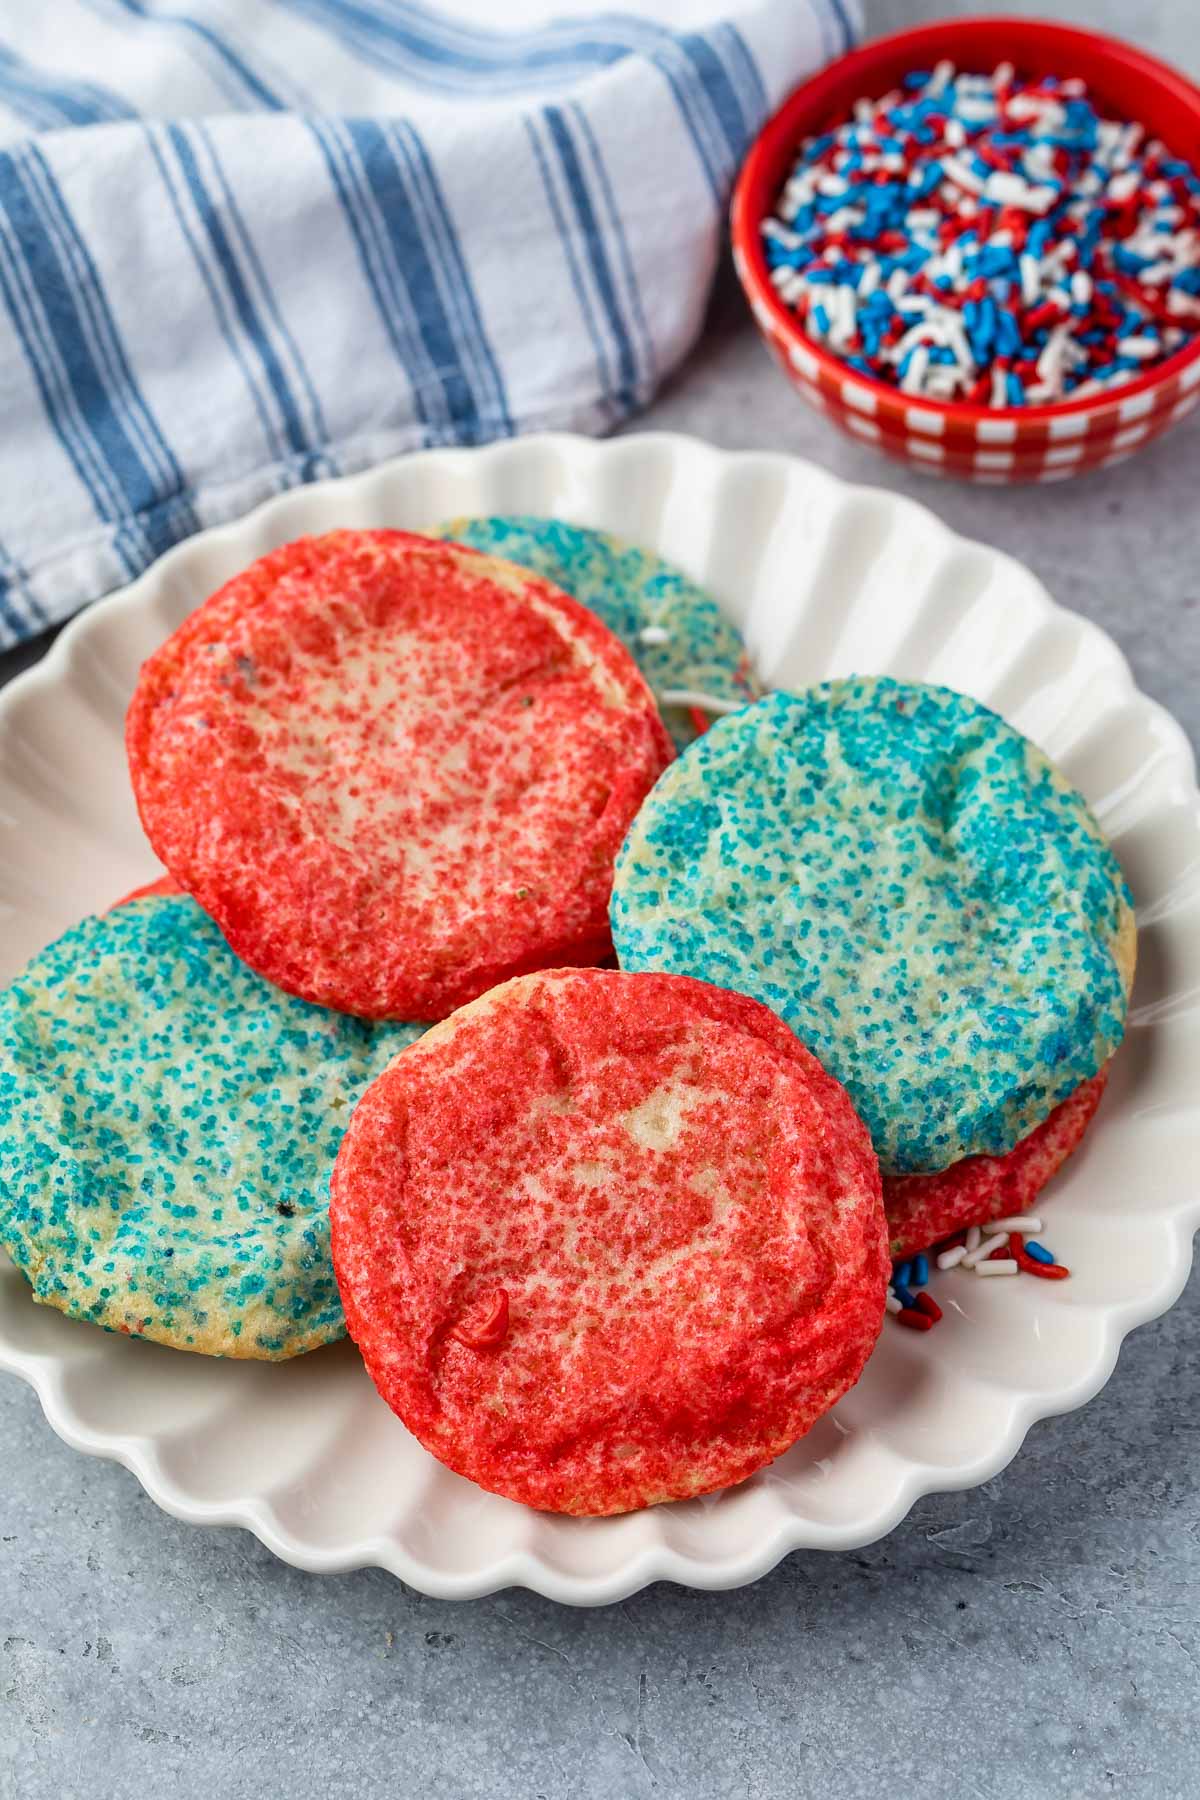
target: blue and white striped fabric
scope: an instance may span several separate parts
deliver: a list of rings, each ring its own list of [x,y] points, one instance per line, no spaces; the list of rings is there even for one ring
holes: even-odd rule
[[[390,0],[23,0],[0,12],[0,647],[32,634],[134,575],[177,540],[300,481],[358,469],[410,447],[479,442],[541,427],[604,431],[645,402],[696,336],[720,244],[725,203],[739,161],[764,116],[795,82],[849,46],[855,0],[642,0],[636,11],[596,13],[583,0],[456,0],[452,10]]]

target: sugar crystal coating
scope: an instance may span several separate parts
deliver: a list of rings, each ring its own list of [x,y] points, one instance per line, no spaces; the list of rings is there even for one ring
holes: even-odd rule
[[[612,907],[614,939],[622,967],[680,972],[749,993],[771,1006],[848,1089],[870,1129],[885,1174],[940,1170],[968,1155],[1006,1153],[1107,1060],[1122,1038],[1133,957],[1133,916],[1118,865],[1086,804],[1038,749],[985,706],[945,688],[857,676],[769,699],[717,723],[659,778],[619,855]]]
[[[791,1445],[856,1380],[880,1330],[888,1269],[877,1160],[846,1095],[769,1010],[744,997],[678,977],[594,969],[545,971],[506,982],[439,1025],[391,1065],[363,1096],[339,1153],[332,1182],[333,1253],[350,1329],[379,1391],[423,1444],[456,1471],[527,1504],[577,1514],[606,1514],[700,1493],[740,1480]]]
[[[757,696],[740,636],[709,594],[672,565],[651,552],[599,531],[532,514],[455,519],[440,529],[440,536],[516,563],[560,587],[597,614],[631,653],[659,703],[674,741],[681,749],[698,734],[686,707],[662,702],[663,691],[695,691],[738,705]]]
[[[127,717],[126,740],[135,797],[148,838],[168,870],[218,924],[236,953],[274,983],[310,1001],[371,1018],[438,1019],[508,975],[531,967],[595,963],[612,953],[607,911],[615,854],[640,801],[674,752],[652,695],[628,652],[588,609],[528,571],[465,547],[392,530],[341,530],[287,544],[259,558],[189,615],[143,666]]]
[[[373,1025],[292,998],[241,965],[196,903],[185,897],[151,897],[123,904],[103,918],[87,918],[38,955],[0,997],[0,1238],[43,1302],[107,1328],[210,1354],[275,1360],[343,1336],[344,1324],[329,1253],[329,1173],[352,1107],[367,1084],[423,1028],[406,1024]]]

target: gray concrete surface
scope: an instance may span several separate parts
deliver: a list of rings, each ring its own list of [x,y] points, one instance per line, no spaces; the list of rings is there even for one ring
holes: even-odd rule
[[[1174,1312],[1130,1338],[1111,1383],[1088,1408],[1036,1428],[1010,1470],[976,1492],[926,1499],[886,1542],[850,1556],[796,1555],[753,1588],[717,1596],[657,1587],[605,1612],[575,1613],[521,1592],[456,1607],[428,1600],[375,1571],[322,1580],[282,1566],[244,1533],[186,1528],[158,1512],[123,1470],[75,1455],[53,1438],[26,1388],[0,1381],[0,1796],[7,1800],[129,1797],[223,1800],[311,1793],[444,1800],[776,1799],[874,1800],[891,1791],[992,1800],[1084,1800],[1111,1794],[1182,1800],[1200,1793],[1200,1476],[1198,1276]],[[823,460],[841,474],[914,492],[960,529],[1023,556],[1061,599],[1102,623],[1127,650],[1140,682],[1200,737],[1200,420],[1120,470],[1041,493],[972,490],[910,478],[832,435],[782,386],[724,283],[703,345],[643,423],[694,431],[722,445],[791,450]],[[1006,9],[1108,24],[1200,74],[1200,7],[1191,0],[1029,6],[1009,0]],[[878,29],[967,7],[873,0]]]

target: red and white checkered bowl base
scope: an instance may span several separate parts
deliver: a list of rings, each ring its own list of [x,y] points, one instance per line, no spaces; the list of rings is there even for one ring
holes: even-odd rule
[[[847,434],[925,472],[996,485],[1023,482],[1052,482],[1124,461],[1200,405],[1200,359],[1190,361],[1149,390],[1130,395],[1095,396],[1087,407],[1033,409],[1027,418],[1002,410],[993,417],[978,409],[938,409],[858,378],[855,371],[835,372],[799,339],[798,327],[786,335],[763,303],[752,295],[751,306],[760,333],[793,386],[814,407]],[[953,410],[966,416],[947,416]]]

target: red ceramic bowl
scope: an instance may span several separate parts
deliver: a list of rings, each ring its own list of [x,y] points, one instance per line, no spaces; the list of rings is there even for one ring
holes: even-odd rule
[[[1120,41],[1088,31],[1023,19],[989,18],[926,25],[879,40],[843,58],[794,92],[756,138],[738,180],[732,207],[733,256],[760,331],[790,381],[812,405],[855,438],[926,471],[984,482],[1051,481],[1124,460],[1200,404],[1200,335],[1150,372],[1107,395],[1029,408],[989,408],[914,398],[856,372],[808,336],[770,285],[760,229],[792,167],[800,141],[848,115],[856,98],[882,96],[912,69],[931,67],[943,57],[968,70],[987,72],[1005,59],[1016,63],[1019,73],[1081,76],[1107,111],[1139,122],[1194,166],[1200,157],[1200,89],[1163,64]]]

